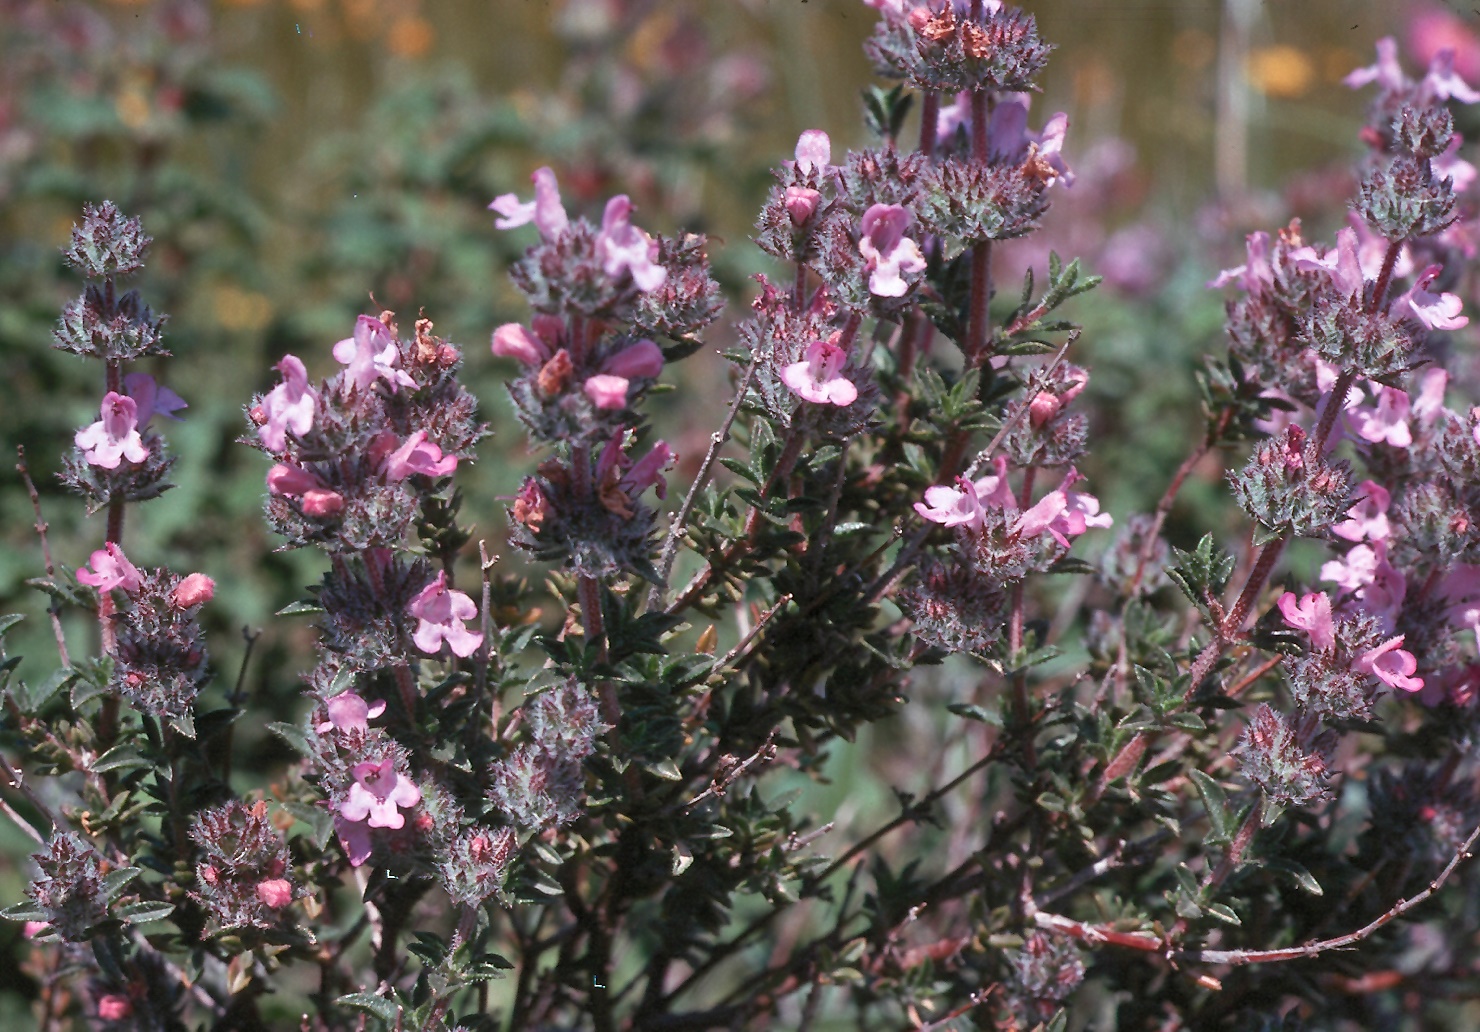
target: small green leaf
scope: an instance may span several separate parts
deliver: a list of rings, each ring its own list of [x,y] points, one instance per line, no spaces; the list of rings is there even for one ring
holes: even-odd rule
[[[388,1024],[395,1024],[401,1009],[395,1001],[367,993],[355,993],[339,997],[336,1002],[342,1006],[369,1014]]]
[[[26,685],[19,702],[24,710],[29,713],[34,713],[54,695],[74,682],[79,676],[77,671],[68,666],[54,671],[41,681],[33,685]]]
[[[1217,843],[1230,841],[1235,830],[1229,816],[1225,794],[1213,778],[1200,770],[1192,769],[1188,775],[1198,790],[1208,814],[1210,827],[1208,842]]]
[[[173,904],[163,901],[141,901],[118,908],[113,915],[127,924],[140,924],[168,919],[176,909]]]
[[[299,600],[289,604],[276,612],[275,616],[289,616],[315,614],[325,612],[324,606],[314,600]]]
[[[1214,903],[1206,905],[1205,910],[1211,916],[1225,923],[1236,926],[1241,925],[1241,920],[1233,910],[1225,904]]]
[[[115,770],[154,767],[153,761],[144,758],[135,746],[124,744],[110,749],[91,763],[90,768],[93,773],[103,773]]]
[[[276,735],[301,754],[305,756],[311,755],[311,751],[305,731],[300,726],[281,722],[269,722],[266,726],[269,731]]]
[[[655,776],[670,781],[682,781],[682,773],[672,759],[665,759],[656,761],[643,761],[641,764],[644,769]]]

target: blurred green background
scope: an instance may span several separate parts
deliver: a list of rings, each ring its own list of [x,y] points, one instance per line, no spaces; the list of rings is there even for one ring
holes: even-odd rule
[[[496,232],[485,204],[507,190],[527,195],[532,168],[554,165],[570,209],[596,215],[607,195],[631,193],[644,229],[707,231],[717,272],[743,315],[751,275],[768,267],[747,236],[776,162],[788,156],[801,129],[825,128],[839,150],[865,144],[858,94],[872,79],[860,47],[877,15],[859,0],[227,0],[210,3],[0,1],[0,441],[28,449],[59,564],[75,568],[101,540],[103,523],[57,489],[54,473],[75,429],[96,418],[102,369],[49,348],[58,309],[81,288],[58,251],[84,202],[112,198],[157,240],[140,285],[149,304],[171,315],[166,338],[175,355],[150,370],[190,402],[185,421],[164,430],[179,458],[172,492],[131,512],[124,545],[136,562],[210,573],[219,592],[206,611],[217,669],[228,683],[241,663],[243,626],[264,630],[247,677],[255,704],[286,720],[298,704],[296,673],[308,666],[313,630],[306,620],[271,616],[319,576],[316,554],[277,552],[259,517],[265,461],[238,443],[244,403],[276,380],[270,365],[292,351],[318,376],[332,371],[329,349],[362,310],[397,309],[405,329],[422,308],[440,333],[466,347],[468,378],[494,431],[465,485],[467,518],[510,567],[502,503],[534,461],[512,419],[486,342],[495,325],[526,316],[504,273],[529,231]],[[1446,40],[1466,47],[1459,67],[1474,80],[1476,15],[1385,0],[1048,0],[1027,5],[1058,50],[1048,68],[1032,122],[1064,109],[1072,122],[1066,154],[1080,181],[1058,193],[1044,234],[999,249],[999,287],[1009,296],[1024,265],[1043,266],[1050,246],[1109,279],[1070,313],[1088,327],[1079,360],[1092,367],[1097,426],[1092,484],[1117,517],[1152,504],[1198,428],[1191,373],[1203,351],[1221,349],[1222,295],[1202,286],[1218,267],[1241,261],[1243,234],[1302,214],[1310,231],[1327,234],[1342,219],[1365,97],[1339,85],[1385,33],[1402,37],[1409,68]],[[0,470],[0,609],[32,615],[12,636],[25,677],[44,676],[54,658],[40,597],[22,582],[43,572],[29,502],[7,458]],[[658,421],[693,470],[726,386],[724,363],[704,352],[675,373],[683,388],[659,399]],[[1225,519],[1218,468],[1209,463],[1170,528]],[[240,741],[249,784],[272,778],[291,758],[255,724]],[[65,624],[75,649],[92,643],[92,621],[73,613]],[[0,899],[20,895],[20,873],[0,860]],[[854,780],[850,807],[867,807],[868,789]],[[21,1004],[0,993],[0,1018]],[[25,849],[5,825],[0,844]]]

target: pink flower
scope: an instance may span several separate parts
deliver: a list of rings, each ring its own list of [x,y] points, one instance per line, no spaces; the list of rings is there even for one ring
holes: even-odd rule
[[[419,649],[429,654],[440,653],[444,641],[458,657],[469,657],[482,643],[482,633],[468,631],[463,623],[478,616],[476,606],[467,594],[447,588],[445,571],[438,571],[436,579],[427,585],[408,605],[407,612],[419,621],[413,640]]]
[[[100,593],[121,588],[127,592],[137,592],[141,586],[141,575],[137,568],[129,561],[121,548],[115,542],[108,542],[103,549],[92,552],[89,561],[91,571],[86,567],[78,568],[76,575],[78,582],[95,587]]]
[[[853,404],[858,395],[857,386],[840,373],[846,362],[846,352],[832,342],[817,340],[808,345],[803,360],[783,367],[780,379],[794,392],[806,401],[843,407]]]
[[[172,415],[176,410],[187,407],[187,403],[169,388],[158,384],[151,375],[144,373],[129,373],[124,376],[124,392],[136,401],[138,425],[142,430],[155,414],[178,421],[179,417]]]
[[[1072,485],[1084,478],[1071,466],[1059,488],[1047,494],[1033,506],[1021,514],[1013,525],[1012,532],[1019,537],[1035,537],[1047,531],[1062,547],[1069,548],[1072,538],[1084,534],[1089,527],[1109,527],[1114,522],[1109,514],[1100,514],[1098,500],[1092,495],[1070,491]]]
[[[215,583],[212,578],[202,573],[196,572],[188,575],[178,584],[171,596],[172,605],[179,610],[186,610],[210,601],[214,597]]]
[[[1411,676],[1417,669],[1416,658],[1410,653],[1399,648],[1404,643],[1404,635],[1398,635],[1365,652],[1352,663],[1352,670],[1371,674],[1389,686],[1412,692],[1423,689],[1424,679]]]
[[[1434,294],[1424,289],[1436,279],[1442,270],[1440,265],[1429,265],[1419,276],[1415,283],[1403,294],[1393,301],[1394,314],[1410,314],[1429,329],[1448,330],[1460,329],[1468,324],[1468,318],[1462,314],[1463,302],[1457,295],[1448,293]]]
[[[605,410],[626,408],[629,385],[629,380],[620,376],[604,374],[596,374],[586,379],[583,385],[583,391],[596,407]]]
[[[1378,552],[1371,546],[1359,544],[1348,551],[1344,558],[1323,563],[1320,573],[1320,579],[1335,584],[1345,592],[1353,592],[1374,580],[1379,559]]]
[[[278,463],[271,468],[265,478],[269,492],[274,495],[297,497],[301,497],[309,491],[327,487],[324,481],[312,472],[301,467],[286,463]]]
[[[97,1004],[97,1015],[100,1020],[107,1021],[124,1021],[132,1015],[132,1005],[129,997],[123,994],[111,993],[99,997]]]
[[[1347,511],[1348,519],[1332,527],[1332,533],[1341,538],[1355,542],[1366,540],[1383,541],[1389,537],[1390,529],[1386,514],[1391,498],[1389,491],[1370,479],[1358,485],[1357,492],[1360,500]]]
[[[362,391],[367,390],[380,378],[387,379],[394,394],[398,385],[416,388],[416,383],[405,371],[397,368],[400,358],[399,348],[388,327],[380,319],[362,315],[357,318],[353,337],[339,341],[333,348],[334,359],[347,366],[345,371],[349,382]]]
[[[1351,408],[1347,414],[1360,438],[1373,443],[1385,443],[1396,448],[1408,448],[1412,443],[1412,435],[1408,424],[1409,400],[1406,392],[1377,384],[1376,395],[1378,402],[1376,408],[1361,406]]]
[[[630,273],[635,286],[642,292],[657,290],[667,279],[667,270],[651,261],[657,254],[657,245],[641,230],[631,224],[630,217],[632,206],[627,195],[619,195],[608,201],[603,216],[602,227],[596,239],[596,254],[608,276],[618,278],[625,272]]]
[[[318,394],[308,383],[306,370],[301,360],[292,355],[285,355],[275,367],[283,374],[283,382],[274,387],[263,399],[262,408],[266,421],[259,429],[259,439],[271,452],[281,452],[285,446],[285,433],[290,430],[297,436],[302,437],[312,428]]]
[[[1454,69],[1455,51],[1451,48],[1442,48],[1433,55],[1426,74],[1420,85],[1420,92],[1433,99],[1442,100],[1455,99],[1467,105],[1480,101],[1480,92],[1470,87]]]
[[[261,902],[271,909],[280,909],[290,904],[294,898],[291,883],[284,879],[266,879],[256,886],[256,894]]]
[[[1470,630],[1475,633],[1480,643],[1480,565],[1458,564],[1446,573],[1440,587],[1440,595],[1444,599],[1446,620],[1453,626]]]
[[[1344,84],[1355,89],[1376,81],[1384,91],[1395,91],[1403,89],[1407,83],[1397,56],[1397,43],[1393,37],[1384,37],[1376,42],[1377,61],[1374,65],[1354,70],[1343,79]]]
[[[869,290],[874,294],[885,297],[899,297],[908,292],[909,285],[903,277],[923,271],[926,263],[915,241],[903,235],[911,222],[910,212],[898,205],[875,204],[866,211],[861,222],[860,254],[866,259],[870,273]]]
[[[927,488],[924,495],[924,501],[915,503],[913,508],[924,519],[946,526],[966,526],[973,529],[979,528],[982,524],[985,511],[974,483],[958,476],[955,488],[939,485]]]
[[[1280,597],[1277,604],[1288,625],[1308,632],[1313,649],[1326,649],[1335,643],[1334,624],[1330,599],[1326,593],[1309,593],[1297,601],[1293,592],[1286,592]]]
[[[795,167],[804,174],[815,172],[824,173],[831,167],[830,162],[831,153],[830,138],[826,132],[816,129],[803,131],[799,136],[795,150]]]
[[[350,769],[355,782],[349,786],[347,797],[339,808],[340,814],[349,822],[366,822],[369,827],[397,829],[404,826],[405,819],[398,807],[410,808],[421,802],[421,792],[418,786],[408,778],[398,772],[393,758],[387,758],[378,764],[368,761],[359,762]]]
[[[821,193],[815,189],[798,186],[788,186],[784,192],[783,203],[794,226],[800,226],[806,223],[814,214],[822,199]]]
[[[535,184],[535,197],[533,201],[520,203],[514,193],[502,194],[487,206],[502,216],[495,221],[496,228],[505,230],[522,226],[533,221],[545,241],[554,241],[568,227],[568,218],[560,199],[558,185],[554,172],[548,167],[541,167],[530,176]]]
[[[360,866],[370,857],[372,850],[372,839],[369,827],[361,821],[350,821],[337,815],[334,819],[335,828],[352,866]]]
[[[383,700],[370,704],[355,692],[345,691],[329,699],[325,704],[329,719],[316,725],[317,733],[324,734],[333,729],[343,732],[368,730],[368,720],[380,716],[385,710],[386,704]]]
[[[1246,236],[1246,262],[1242,265],[1222,270],[1213,280],[1208,281],[1207,286],[1213,289],[1218,289],[1235,282],[1246,292],[1252,295],[1260,293],[1264,287],[1273,285],[1273,267],[1269,259],[1269,235],[1262,230]]]
[[[1426,427],[1432,425],[1444,409],[1444,402],[1448,379],[1446,370],[1436,366],[1425,370],[1420,377],[1419,396],[1412,402],[1412,412],[1418,419],[1421,425]]]
[[[436,478],[448,476],[455,471],[458,461],[455,455],[444,455],[439,445],[426,441],[426,430],[418,430],[385,459],[385,472],[388,482],[400,482],[414,473]]]
[[[1309,270],[1323,270],[1328,272],[1332,286],[1346,297],[1359,297],[1364,289],[1365,279],[1359,250],[1357,232],[1349,226],[1336,231],[1337,246],[1319,257],[1314,246],[1303,247],[1291,252],[1290,257],[1297,268]]]
[[[1029,423],[1036,428],[1041,427],[1051,420],[1081,393],[1087,384],[1088,378],[1087,372],[1081,368],[1071,365],[1066,367],[1068,374],[1068,381],[1061,393],[1056,395],[1048,390],[1038,392],[1029,404]]]
[[[50,922],[30,920],[23,923],[22,933],[24,937],[30,939],[50,928]]]
[[[101,420],[75,433],[73,441],[83,452],[85,460],[90,464],[105,469],[116,469],[123,458],[132,463],[141,463],[149,456],[149,449],[143,445],[137,426],[137,404],[132,398],[110,391],[104,396],[100,409]]]
[[[638,379],[654,379],[661,375],[664,365],[664,360],[661,348],[651,340],[642,339],[607,358],[602,364],[602,373],[629,380]]]
[[[498,327],[492,335],[491,350],[495,356],[513,358],[527,366],[540,366],[550,357],[551,352],[542,340],[523,325],[515,323],[508,323]]]

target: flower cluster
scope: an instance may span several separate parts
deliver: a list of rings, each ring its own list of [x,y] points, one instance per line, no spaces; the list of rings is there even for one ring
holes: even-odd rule
[[[300,893],[290,878],[290,857],[280,832],[272,825],[265,802],[259,801],[249,806],[237,800],[221,806],[200,811],[193,820],[188,834],[199,852],[195,865],[196,888],[192,895],[205,907],[218,931],[269,928],[279,923],[283,912]]]

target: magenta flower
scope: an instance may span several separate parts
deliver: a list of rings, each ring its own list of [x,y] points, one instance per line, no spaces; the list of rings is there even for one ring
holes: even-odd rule
[[[1440,587],[1440,593],[1446,604],[1446,618],[1451,625],[1472,630],[1477,636],[1477,642],[1480,642],[1480,565],[1458,564],[1446,573]]]
[[[154,414],[177,421],[181,418],[172,414],[179,409],[188,407],[187,403],[169,388],[157,383],[153,376],[145,373],[129,373],[124,376],[124,389],[126,394],[136,401],[138,425],[141,429],[148,425]]]
[[[325,703],[329,719],[318,724],[316,728],[318,733],[323,734],[333,729],[341,732],[364,731],[368,729],[368,720],[380,716],[386,708],[386,704],[383,700],[370,704],[351,689],[332,697]]]
[[[1376,81],[1384,91],[1396,91],[1404,88],[1408,83],[1397,57],[1397,43],[1393,37],[1384,37],[1376,42],[1377,60],[1374,65],[1356,69],[1343,78],[1343,83],[1351,88],[1359,88]]]
[[[397,808],[407,808],[417,805],[421,800],[421,792],[418,786],[404,775],[397,772],[394,758],[387,758],[379,763],[364,761],[354,765],[350,770],[355,782],[350,785],[346,800],[339,806],[339,812],[346,821],[354,823],[365,822],[369,827],[396,829],[404,827],[404,816]]]
[[[1443,269],[1438,265],[1429,265],[1408,290],[1393,301],[1393,306],[1399,314],[1411,314],[1429,329],[1448,330],[1460,329],[1468,324],[1468,318],[1462,314],[1463,302],[1457,295],[1448,293],[1433,294],[1425,288],[1435,280]],[[1406,304],[1408,312],[1403,312]]]
[[[620,376],[604,374],[597,374],[585,379],[582,390],[597,408],[605,410],[621,409],[626,407],[629,385],[629,380]]]
[[[1297,268],[1326,271],[1334,288],[1346,297],[1360,297],[1366,283],[1356,231],[1347,225],[1336,233],[1337,246],[1319,257],[1314,246],[1303,247],[1291,252],[1290,256]]]
[[[1411,692],[1419,691],[1424,685],[1424,679],[1412,676],[1417,668],[1416,658],[1410,653],[1399,648],[1403,644],[1405,635],[1398,635],[1365,652],[1352,663],[1352,670],[1371,674],[1389,686]]]
[[[865,212],[861,224],[860,254],[866,259],[870,273],[869,290],[874,294],[885,297],[902,297],[910,286],[903,277],[923,271],[926,263],[915,241],[903,235],[910,225],[911,217],[908,211],[899,205],[874,204]]]
[[[642,339],[607,358],[602,365],[603,373],[629,380],[638,379],[653,379],[661,375],[664,365],[664,360],[661,348],[651,340]]]
[[[1091,527],[1109,527],[1114,523],[1111,515],[1099,513],[1099,502],[1094,496],[1070,490],[1073,484],[1084,478],[1071,466],[1059,488],[1047,494],[1034,505],[1019,516],[1011,530],[1018,537],[1035,537],[1047,531],[1062,547],[1069,548],[1073,538],[1083,534]]]
[[[1246,262],[1242,265],[1222,270],[1217,276],[1206,284],[1209,288],[1218,289],[1236,282],[1247,294],[1258,295],[1274,283],[1274,271],[1269,255],[1269,236],[1267,232],[1258,231],[1246,236]],[[1300,249],[1309,251],[1314,256],[1314,249]]]
[[[309,384],[304,364],[294,355],[285,355],[275,367],[283,375],[283,382],[274,387],[263,399],[262,408],[266,421],[259,429],[259,440],[272,452],[281,452],[285,446],[285,433],[291,430],[298,438],[308,433],[312,426],[318,394]]]
[[[333,346],[334,359],[345,365],[348,381],[361,391],[368,390],[379,378],[389,381],[393,394],[399,385],[415,388],[417,384],[405,371],[397,368],[400,358],[399,349],[388,327],[378,319],[363,315],[357,318],[353,337],[342,340]]]
[[[1359,544],[1348,551],[1344,558],[1323,563],[1319,579],[1336,584],[1345,592],[1354,592],[1375,579],[1379,558],[1378,551],[1373,546]]]
[[[1053,173],[1045,181],[1046,187],[1062,181],[1066,187],[1072,185],[1074,176],[1061,155],[1068,126],[1068,115],[1059,111],[1049,119],[1041,133],[1032,133],[1026,126],[1031,99],[1028,93],[1006,93],[992,112],[989,131],[993,155],[1000,161],[1018,163],[1035,156]]]
[[[550,357],[550,352],[541,339],[523,325],[515,323],[509,323],[497,327],[492,336],[491,349],[494,356],[514,358],[525,366],[540,366]]]
[[[107,542],[105,548],[92,553],[89,560],[90,570],[85,566],[77,570],[76,577],[79,582],[95,587],[102,593],[120,588],[127,592],[137,592],[141,585],[141,574],[128,559],[119,545],[113,542]]]
[[[426,430],[418,430],[386,458],[384,466],[387,481],[398,482],[415,473],[434,478],[449,476],[455,471],[458,461],[456,455],[443,455],[440,445],[426,440]]]
[[[1384,541],[1389,537],[1390,529],[1386,515],[1391,499],[1389,491],[1371,479],[1361,483],[1356,490],[1360,500],[1347,511],[1348,519],[1332,527],[1332,533],[1341,538],[1355,542],[1367,540]]]
[[[619,486],[630,498],[635,499],[650,487],[655,487],[657,496],[661,499],[666,497],[666,479],[661,474],[673,465],[677,457],[665,440],[659,440],[646,455],[635,463],[620,479]]]
[[[1288,625],[1308,632],[1313,649],[1325,649],[1335,644],[1335,633],[1331,602],[1329,596],[1323,592],[1307,594],[1298,600],[1293,592],[1284,592],[1277,604]]]
[[[799,136],[795,151],[795,164],[797,169],[805,175],[814,172],[825,173],[830,167],[831,149],[829,136],[824,130],[804,130]]]
[[[1412,411],[1423,427],[1431,426],[1443,411],[1448,378],[1447,371],[1441,367],[1429,367],[1420,376],[1418,397],[1412,401]]]
[[[83,452],[85,460],[90,464],[105,469],[116,469],[124,458],[131,463],[141,463],[149,456],[149,450],[142,442],[137,423],[137,403],[130,397],[110,391],[104,396],[100,409],[101,420],[75,433],[74,442]]]
[[[618,278],[625,272],[630,273],[635,286],[642,292],[650,292],[663,285],[667,277],[666,270],[652,261],[657,255],[657,245],[642,231],[630,223],[631,203],[627,195],[619,195],[609,200],[605,208],[601,229],[596,239],[596,253],[609,277]]]
[[[418,648],[429,654],[440,653],[444,641],[458,657],[469,657],[482,643],[482,633],[467,631],[463,622],[477,618],[477,609],[469,595],[447,588],[445,571],[438,571],[437,578],[426,586],[407,606],[408,613],[419,620],[413,639]]]
[[[340,816],[335,816],[334,820],[336,832],[352,866],[360,866],[370,857],[372,850],[372,839],[369,827],[364,822],[352,822]]]
[[[514,193],[502,194],[487,206],[502,217],[495,221],[496,228],[506,230],[522,226],[533,221],[545,241],[554,241],[568,227],[568,218],[560,199],[558,184],[554,172],[548,167],[541,167],[530,176],[535,185],[535,199],[529,202],[520,202]]]
[[[336,514],[342,510],[344,505],[343,496],[332,489],[314,473],[295,465],[280,463],[273,466],[267,474],[267,486],[271,494],[299,498],[303,514],[313,517],[322,517]]]
[[[846,362],[846,352],[832,342],[817,340],[808,345],[803,360],[786,366],[781,373],[781,379],[791,390],[806,401],[843,407],[853,404],[858,395],[857,386],[840,373]]]
[[[1437,176],[1451,180],[1453,190],[1457,193],[1466,193],[1479,174],[1473,165],[1459,156],[1459,150],[1464,142],[1460,134],[1455,133],[1443,153],[1431,159],[1431,167]]]

